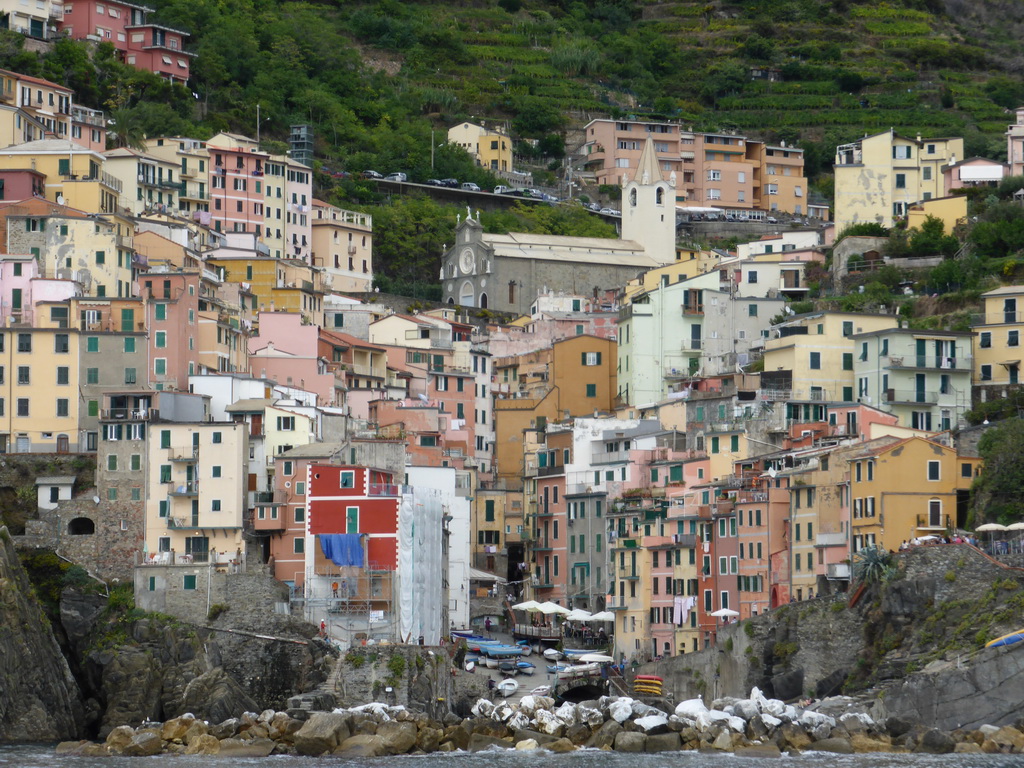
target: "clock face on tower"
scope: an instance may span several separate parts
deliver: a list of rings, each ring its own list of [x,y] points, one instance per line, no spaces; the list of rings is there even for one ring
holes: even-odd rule
[[[459,260],[461,271],[465,274],[470,274],[473,270],[474,264],[473,251],[469,248],[465,248],[460,255],[460,262]]]

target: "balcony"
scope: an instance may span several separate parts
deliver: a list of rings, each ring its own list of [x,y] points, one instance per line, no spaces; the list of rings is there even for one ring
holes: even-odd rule
[[[114,408],[110,409],[101,409],[100,414],[100,420],[106,420],[147,421],[158,416],[159,412],[155,409],[141,409]]]
[[[917,515],[916,522],[916,527],[918,530],[943,531],[952,527],[950,516],[934,515],[925,514],[923,515]]]
[[[906,355],[902,356],[890,356],[886,367],[890,369],[916,369],[962,371],[971,371],[973,363],[971,356],[913,355]]]
[[[197,514],[189,517],[181,516],[167,518],[167,528],[175,530],[196,529],[200,527]]]
[[[285,503],[286,499],[285,491],[280,490],[274,490],[270,491],[258,491],[254,492],[254,503],[257,505],[279,505]]]
[[[169,483],[168,495],[174,497],[191,497],[198,496],[199,491],[198,486],[198,482],[194,482],[179,484]]]
[[[815,546],[820,547],[830,547],[845,546],[849,542],[845,533],[818,533],[815,542]]]
[[[895,404],[916,404],[933,405],[937,404],[939,397],[939,393],[935,391],[908,389],[887,389],[883,394],[883,401]]]
[[[833,563],[827,565],[826,578],[830,580],[849,580],[851,575],[850,563]]]
[[[564,474],[564,466],[560,465],[554,466],[542,466],[537,468],[537,475],[542,477],[547,476],[559,475]]]
[[[198,462],[199,454],[198,448],[191,448],[187,449],[171,449],[170,455],[168,457],[171,462],[175,462],[194,463]]]
[[[700,338],[690,338],[688,339],[684,338],[680,340],[680,349],[683,351],[700,351],[703,347],[703,340]]]
[[[370,483],[368,486],[368,495],[373,497],[392,496],[398,496],[400,493],[400,486],[396,484],[382,483]]]
[[[682,316],[704,316],[704,307],[703,303],[690,303],[688,304],[682,304]]]
[[[551,552],[553,548],[550,541],[546,540],[539,540],[534,544],[530,547],[532,551],[537,552]]]
[[[257,510],[252,519],[254,531],[267,531],[269,532],[285,530],[284,517],[276,506],[272,508],[262,508]]]

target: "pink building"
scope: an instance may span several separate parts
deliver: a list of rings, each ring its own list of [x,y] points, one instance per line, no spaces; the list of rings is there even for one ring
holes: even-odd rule
[[[146,324],[149,334],[150,367],[148,380],[156,390],[188,390],[190,375],[198,373],[200,344],[198,323],[200,284],[200,277],[197,272],[155,271],[143,273],[139,279],[140,291],[145,303]]]
[[[314,325],[303,325],[301,315],[293,312],[262,312],[258,319],[259,334],[249,338],[250,367],[254,374],[285,385],[295,386],[316,393],[319,405],[339,405],[345,402],[344,380],[338,372],[332,372],[327,363],[320,355],[320,328]]]
[[[954,162],[942,167],[944,196],[949,196],[952,190],[967,187],[997,187],[1002,179],[1010,175],[1010,170],[1007,164],[979,157],[974,157],[958,163]]]
[[[45,185],[46,175],[38,171],[27,169],[0,169],[0,201],[13,201],[24,200],[34,197],[44,198],[45,194]]]
[[[78,0],[64,5],[64,16],[60,26],[60,31],[73,39],[112,43],[124,62],[139,69],[147,70],[167,79],[184,84],[189,79],[190,59],[196,54],[188,53],[183,48],[189,34],[182,31],[148,22],[147,15],[153,13],[153,9],[119,0]]]
[[[259,238],[265,234],[265,194],[263,188],[268,155],[259,151],[257,143],[252,139],[237,134],[219,133],[208,141],[210,190],[210,210],[213,227],[217,231],[255,233]]]

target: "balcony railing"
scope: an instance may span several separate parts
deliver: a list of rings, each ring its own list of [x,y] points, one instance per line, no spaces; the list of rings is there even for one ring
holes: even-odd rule
[[[890,356],[888,367],[893,369],[908,368],[918,368],[967,371],[971,370],[973,362],[971,356],[946,356],[934,355],[916,355]]]
[[[939,393],[935,391],[910,389],[906,390],[902,389],[888,389],[883,393],[885,401],[891,403],[933,404],[938,403]]]
[[[139,409],[119,408],[114,408],[110,409],[101,409],[100,414],[101,420],[122,420],[145,421],[158,416],[158,411],[154,409],[143,408]]]
[[[278,490],[260,491],[254,492],[254,502],[258,505],[270,505],[283,504],[286,499],[284,491]]]
[[[951,520],[950,516],[923,514],[917,515],[916,526],[919,529],[936,530],[944,530],[951,527]]]
[[[173,462],[189,462],[187,463],[198,462],[199,454],[198,448],[187,448],[183,449],[172,449],[168,458]]]
[[[194,482],[179,484],[169,483],[170,487],[167,493],[171,496],[180,497],[197,496],[199,491],[198,482]]]
[[[396,484],[378,483],[370,483],[368,486],[368,496],[398,496],[400,492],[400,486]]]

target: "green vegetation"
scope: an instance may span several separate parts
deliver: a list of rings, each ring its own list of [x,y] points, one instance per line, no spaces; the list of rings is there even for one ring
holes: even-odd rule
[[[208,621],[214,621],[225,612],[229,610],[229,606],[225,604],[221,604],[217,603],[210,606],[207,617]]]
[[[1024,420],[1015,417],[1006,419],[985,432],[977,445],[986,469],[974,482],[972,488],[972,506],[974,510],[976,523],[995,522],[1006,524],[1024,520],[1024,500],[1020,493],[1021,484],[1024,480]]]
[[[886,550],[872,546],[863,548],[854,555],[854,576],[857,581],[871,584],[875,584],[891,580],[895,574],[895,567],[892,557]]]

